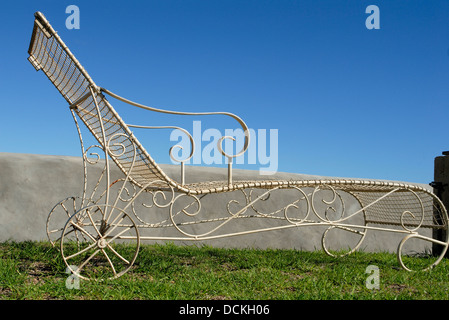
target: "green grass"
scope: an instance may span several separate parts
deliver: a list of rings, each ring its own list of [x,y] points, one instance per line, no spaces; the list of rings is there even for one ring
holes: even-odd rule
[[[65,266],[58,251],[45,242],[0,242],[0,299],[7,300],[29,299],[34,300],[45,300],[56,299],[63,300],[122,299],[131,300],[140,299],[195,300],[199,299],[214,300],[261,300],[322,299],[326,300],[371,299],[449,299],[449,282],[448,277],[449,263],[446,258],[435,268],[426,272],[410,272],[400,269],[395,254],[357,252],[349,256],[336,259],[320,251],[314,252],[305,252],[287,250],[222,249],[209,247],[163,245],[147,245],[141,246],[138,257],[132,270],[118,279],[99,282],[81,280],[79,289],[67,289],[66,280],[69,275],[65,273]],[[369,265],[378,265],[380,282],[379,289],[368,289],[365,284],[369,274],[365,272]],[[427,258],[414,258],[420,261]]]

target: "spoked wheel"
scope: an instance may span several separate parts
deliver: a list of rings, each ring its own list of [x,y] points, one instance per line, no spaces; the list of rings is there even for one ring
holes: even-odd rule
[[[62,258],[70,271],[81,279],[90,280],[101,280],[118,278],[129,270],[132,266],[138,254],[140,243],[140,238],[137,226],[127,213],[120,209],[106,205],[92,205],[78,211],[69,218],[62,232],[60,245]],[[134,240],[131,242],[125,242],[125,240]]]
[[[70,217],[82,207],[82,200],[80,197],[76,197],[72,196],[74,197],[69,197],[57,203],[52,209],[49,214],[47,218],[46,227],[47,236],[51,244],[55,247],[59,247],[59,243],[61,236],[61,234],[65,224]]]

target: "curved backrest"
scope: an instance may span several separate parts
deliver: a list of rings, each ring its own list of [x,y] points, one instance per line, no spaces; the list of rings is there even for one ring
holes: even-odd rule
[[[73,109],[78,116],[106,151],[109,150],[109,155],[121,170],[135,183],[142,187],[160,180],[165,181],[174,186],[179,185],[166,175],[137,140],[127,126],[119,116],[104,95],[99,91],[97,86],[48,22],[42,13],[36,11],[33,31],[28,52],[30,55],[28,59],[37,70],[42,70],[70,105],[81,100]]]

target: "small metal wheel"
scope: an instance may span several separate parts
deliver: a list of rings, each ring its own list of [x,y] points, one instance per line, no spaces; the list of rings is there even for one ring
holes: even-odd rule
[[[67,220],[76,212],[81,208],[82,204],[82,200],[80,197],[76,197],[72,196],[58,202],[52,209],[49,214],[47,218],[46,227],[47,236],[50,242],[54,247],[58,247],[59,241],[60,240],[62,231]]]
[[[104,205],[91,205],[80,210],[70,217],[62,231],[60,247],[62,257],[69,270],[76,276],[85,280],[96,280],[115,279],[126,273],[132,266],[138,254],[140,243],[140,238],[137,226],[128,214],[121,209],[103,204]],[[124,240],[135,240],[131,242],[127,242]]]

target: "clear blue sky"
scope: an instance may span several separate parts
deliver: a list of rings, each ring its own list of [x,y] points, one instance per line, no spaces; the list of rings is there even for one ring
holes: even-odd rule
[[[427,183],[433,180],[433,158],[449,148],[449,1],[342,0],[268,1],[261,0],[97,1],[3,1],[1,11],[0,90],[0,152],[66,155],[80,156],[80,149],[72,119],[66,103],[42,72],[36,72],[26,59],[35,10],[43,13],[97,84],[132,100],[157,107],[185,111],[228,111],[241,116],[250,127],[256,129],[278,129],[278,171],[341,177],[384,179]],[[80,30],[68,30],[65,25],[66,17],[65,9],[72,3],[80,8]],[[380,10],[380,30],[368,30],[365,25],[367,5],[377,5]],[[158,125],[171,124],[166,117],[158,118],[154,115],[133,118],[133,111],[124,108],[119,111],[121,115],[139,120],[139,124]],[[145,145],[156,160],[168,164],[167,149],[175,143],[165,139],[163,152]],[[191,130],[192,118],[183,124]],[[240,168],[258,169],[255,165]],[[214,128],[221,122],[211,122]]]

